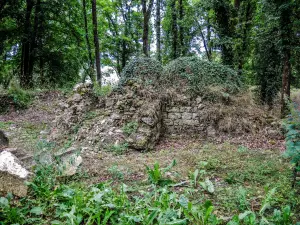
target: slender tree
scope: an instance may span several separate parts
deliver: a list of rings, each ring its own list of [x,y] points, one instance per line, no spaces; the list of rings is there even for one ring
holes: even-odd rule
[[[176,59],[178,56],[177,42],[178,36],[177,19],[176,2],[176,0],[171,0],[171,4],[170,4],[172,11],[171,23],[172,43],[172,53],[171,55],[172,59]]]
[[[100,54],[99,43],[98,30],[97,17],[96,0],[91,0],[92,6],[92,13],[93,27],[94,41],[95,49],[96,67],[97,81],[100,86],[101,86],[101,79],[102,79],[100,63]]]
[[[234,60],[234,56],[232,40],[234,32],[233,26],[232,25],[230,4],[231,4],[229,0],[215,0],[213,3],[213,8],[215,12],[217,25],[217,34],[219,35],[220,39],[220,45],[222,53],[222,60],[223,64],[231,66],[233,66]]]
[[[149,0],[148,8],[147,5],[147,0],[142,0],[142,8],[144,20],[143,27],[143,53],[147,56],[149,56],[149,23],[153,6],[154,0]]]
[[[180,54],[181,56],[185,55],[185,50],[186,48],[184,44],[184,30],[183,23],[184,11],[183,0],[179,0],[178,4],[179,10],[179,40],[180,50]]]
[[[291,56],[292,24],[291,17],[292,7],[291,9],[292,4],[291,0],[281,0],[278,5],[279,11],[279,25],[280,29],[281,45],[282,64],[283,66],[282,75],[282,79],[281,102],[281,112],[283,116],[285,113],[286,106],[285,101],[285,97],[288,98],[290,97],[290,90],[291,68]]]
[[[33,87],[33,79],[32,74],[30,71],[30,63],[32,63],[32,60],[30,60],[30,45],[31,41],[30,40],[32,29],[31,19],[32,11],[34,6],[34,2],[31,0],[26,0],[26,7],[25,20],[23,29],[22,48],[21,59],[21,63],[20,70],[21,68],[20,75],[20,84],[22,88],[29,88]]]
[[[89,39],[88,24],[86,8],[86,0],[84,0],[82,1],[83,13],[84,24],[85,36],[86,44],[88,52],[89,65],[89,69],[88,73],[92,81],[94,82],[94,66],[93,62],[92,55],[91,47]],[[84,75],[83,82],[84,82],[86,77]]]
[[[160,61],[161,61],[161,0],[157,0],[156,3],[156,48],[157,60]]]

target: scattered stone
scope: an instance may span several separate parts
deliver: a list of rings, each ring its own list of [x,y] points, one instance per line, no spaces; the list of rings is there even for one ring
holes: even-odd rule
[[[93,84],[91,82],[87,82],[85,83],[79,83],[74,86],[73,91],[80,94],[85,94],[83,93],[90,92],[93,88]]]
[[[210,137],[215,137],[216,133],[216,131],[214,127],[213,126],[209,126],[208,128],[207,126],[207,136]]]
[[[40,130],[40,135],[46,135],[50,134],[50,131],[48,130],[42,130],[41,132]]]
[[[78,103],[82,100],[82,96],[78,93],[75,93],[70,100],[71,101],[77,103]]]
[[[59,166],[61,173],[62,173],[61,176],[71,176],[75,175],[77,171],[79,166],[82,164],[83,160],[81,156],[80,155],[78,156],[74,155],[70,155],[66,157],[62,157],[61,162],[61,163]]]
[[[149,117],[144,117],[140,119],[142,120],[140,121],[142,121],[146,124],[150,126],[154,126],[155,124],[155,120],[153,118]]]
[[[197,104],[200,104],[202,102],[202,98],[198,96],[196,99]]]
[[[27,169],[23,167],[17,157],[12,154],[13,153],[6,151],[4,151],[0,153],[0,192],[2,192],[6,194],[10,192],[19,197],[23,197],[27,195],[28,186],[24,183],[30,178],[30,173]]]

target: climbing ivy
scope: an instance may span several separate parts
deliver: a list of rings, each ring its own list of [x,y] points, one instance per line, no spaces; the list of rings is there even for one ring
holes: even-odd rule
[[[163,83],[171,84],[182,88],[182,84],[186,83],[189,91],[196,94],[206,94],[209,87],[220,87],[224,93],[235,93],[239,91],[242,87],[242,83],[241,79],[235,71],[227,67],[220,64],[202,60],[198,57],[182,57],[170,62],[169,64],[165,66],[163,74]]]

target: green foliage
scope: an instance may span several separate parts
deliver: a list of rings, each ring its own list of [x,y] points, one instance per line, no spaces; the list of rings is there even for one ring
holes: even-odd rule
[[[109,85],[107,85],[99,87],[99,85],[95,85],[93,89],[93,92],[95,96],[105,96],[109,95],[112,91],[112,87]]]
[[[137,57],[133,59],[132,59],[124,68],[121,74],[120,83],[121,85],[126,83],[127,81],[132,80],[138,81],[143,83],[144,84],[154,84],[157,82],[161,75],[163,69],[161,64],[157,61],[155,59],[143,57]]]
[[[236,72],[229,68],[225,66],[215,63],[204,61],[197,57],[182,57],[170,62],[169,64],[165,66],[162,79],[164,83],[174,85],[179,89],[187,88],[191,93],[198,94],[207,94],[208,88],[211,87],[221,87],[224,93],[236,93],[241,89],[242,85],[241,79]]]
[[[120,144],[114,144],[109,147],[109,150],[115,154],[117,155],[121,155],[127,152],[128,150],[128,143],[124,143]]]
[[[278,19],[276,10],[275,5],[270,2],[266,1],[258,5],[260,12],[257,16],[257,22],[261,25],[261,29],[257,30],[256,29],[255,42],[256,47],[254,53],[254,61],[256,76],[256,80],[260,87],[260,98],[263,102],[271,105],[277,96],[281,86],[281,74],[282,70],[280,50],[280,42],[278,34]]]
[[[176,192],[163,182],[163,175],[175,165],[175,160],[168,167],[164,169],[160,169],[158,164],[155,164],[153,169],[147,168],[150,181],[156,186],[148,186],[144,189],[139,188],[139,191],[135,191],[131,187],[124,184],[113,188],[111,183],[101,183],[89,186],[78,184],[66,184],[60,183],[56,178],[57,174],[55,168],[37,165],[35,178],[29,183],[30,191],[29,196],[25,197],[19,204],[14,201],[12,195],[0,198],[0,225],[17,224],[53,224],[60,225],[65,224],[69,225],[90,224],[141,224],[145,225],[158,224],[181,224],[210,225],[225,224],[214,213],[214,207],[211,201],[192,202],[184,193],[180,194]],[[270,224],[279,225],[292,225],[292,215],[290,206],[283,206],[281,210],[275,209],[273,214],[267,214],[266,211],[273,203],[273,197],[276,189],[271,189],[264,200],[259,213],[247,210],[233,217],[227,224],[230,225],[242,224],[247,225]],[[109,170],[115,179],[123,179],[123,175],[115,165]]]
[[[10,63],[4,62],[0,60],[0,85],[1,85],[6,89],[8,88],[10,83],[13,78],[13,67],[12,63]]]
[[[129,122],[125,124],[122,128],[123,133],[128,136],[132,135],[131,134],[136,132],[138,127],[138,123],[133,121],[134,122]]]
[[[294,170],[293,185],[294,186],[295,184],[297,173],[300,169],[300,118],[299,113],[296,106],[291,103],[289,105],[290,112],[291,112],[288,118],[285,122],[284,126],[286,131],[286,136],[285,134],[286,140],[286,150],[284,155],[290,159],[291,161],[295,166]]]
[[[123,180],[124,178],[124,173],[119,169],[117,165],[114,165],[108,169],[108,171],[111,175],[113,179],[119,180]]]
[[[32,100],[32,95],[27,91],[26,91],[15,85],[11,85],[11,86],[8,91],[9,97],[10,95],[13,99],[15,104],[20,108],[27,108],[31,102]]]
[[[162,186],[168,185],[172,183],[172,180],[164,178],[166,172],[170,171],[176,164],[176,162],[174,159],[171,164],[168,167],[164,168],[160,168],[159,164],[157,163],[154,164],[153,169],[147,166],[146,165],[146,169],[148,176],[148,181],[153,184],[157,185]]]

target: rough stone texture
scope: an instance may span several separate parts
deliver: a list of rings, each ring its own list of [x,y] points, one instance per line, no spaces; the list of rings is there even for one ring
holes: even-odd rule
[[[239,107],[239,100],[232,104],[218,102],[214,103],[205,101],[200,97],[193,97],[166,90],[167,91],[158,90],[150,86],[146,87],[132,81],[127,85],[118,90],[112,92],[109,96],[96,98],[88,91],[82,94],[77,92],[66,102],[61,104],[61,112],[54,122],[54,128],[50,136],[55,141],[60,138],[64,140],[70,137],[76,142],[73,144],[81,147],[90,146],[94,151],[103,150],[112,150],[115,146],[120,147],[127,146],[132,149],[143,150],[152,149],[158,141],[162,133],[163,134],[195,135],[213,137],[220,133],[229,134],[243,134],[247,132],[256,132],[249,128],[256,127],[259,132],[266,126],[265,122],[260,120],[262,110],[259,109],[254,115],[251,109],[252,105],[249,109],[245,104]],[[135,128],[128,133],[128,131],[124,132],[124,126],[131,123],[136,124]],[[275,129],[268,132],[270,136],[276,136],[278,129],[276,126]]]
[[[205,107],[200,96],[196,98],[191,100],[188,96],[181,96],[180,97],[172,99],[172,102],[167,103],[163,110],[163,124],[166,134],[177,134],[186,133],[182,131],[192,132],[193,134],[198,133],[203,133],[205,136],[205,130],[207,126],[205,124],[201,123],[199,119],[199,115],[201,115],[201,110]]]
[[[64,151],[55,153],[55,157],[59,159],[60,163],[58,165],[59,171],[61,172],[61,176],[70,176],[75,175],[80,165],[82,164],[83,160],[80,154],[80,152],[78,148],[74,147],[70,147],[70,148]]]
[[[90,101],[88,92],[83,95],[76,93],[66,102],[70,107],[67,109],[63,103],[60,115],[55,119],[50,139],[56,141],[63,135],[68,136],[74,133],[74,139],[77,144],[81,146],[94,146],[94,150],[96,149],[100,150],[104,149],[109,150],[114,146],[119,146],[126,145],[130,148],[140,150],[144,150],[153,148],[158,140],[162,129],[162,99],[157,97],[158,95],[155,90],[141,88],[138,84],[132,83],[132,86],[127,86],[123,89],[123,93],[115,92],[109,96],[104,98],[99,97],[96,101]],[[130,123],[136,123],[137,127],[129,133],[124,134],[122,128]]]
[[[27,194],[28,187],[26,186],[24,182],[29,179],[30,174],[28,170],[22,166],[20,161],[10,152],[6,151],[2,151],[0,154],[0,192],[5,193],[5,194],[10,192],[17,196],[22,197],[26,196]]]
[[[21,163],[26,169],[30,170],[35,164],[35,163],[33,155],[28,154],[27,152],[21,149],[15,148],[6,148],[2,150],[5,151],[9,152],[15,156]]]
[[[0,149],[9,145],[9,141],[4,132],[5,131],[0,130]]]

